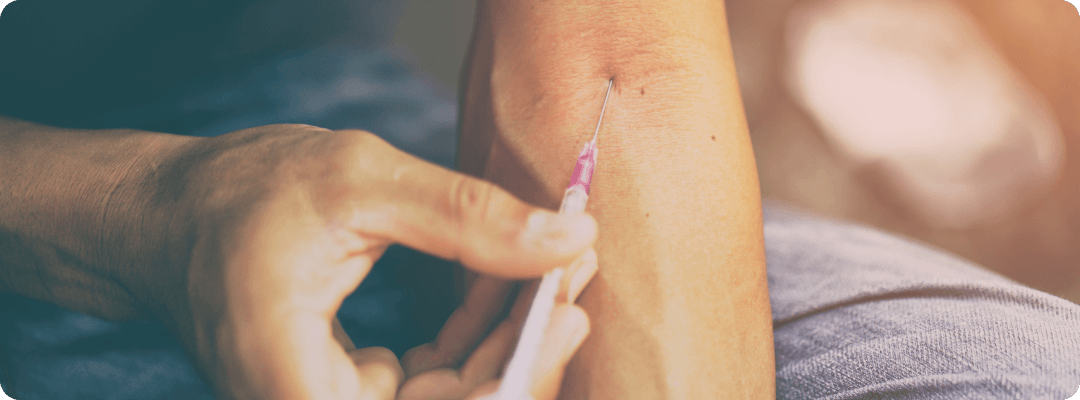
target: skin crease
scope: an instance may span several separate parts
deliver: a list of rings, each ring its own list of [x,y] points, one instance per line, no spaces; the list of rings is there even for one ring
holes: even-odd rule
[[[571,1],[482,1],[461,87],[463,105],[458,167],[465,172],[488,179],[527,201],[550,208],[557,207],[582,144],[590,138],[609,78],[614,78],[614,87],[598,140],[599,157],[588,210],[596,216],[600,234],[596,247],[601,270],[583,294],[580,303],[593,319],[593,332],[567,369],[561,399],[773,398],[775,390],[770,316],[764,258],[759,195],[753,157],[739,95],[721,2]]]
[[[534,278],[553,268],[569,267],[543,346],[531,389],[541,400],[555,397],[565,364],[589,333],[589,318],[573,301],[596,271],[595,253],[589,249],[596,236],[595,222],[589,215],[561,216],[525,204],[492,185],[431,164],[399,151],[367,131],[332,131],[304,125],[276,125],[251,128],[212,138],[194,138],[127,130],[85,131],[53,128],[0,117],[0,255],[0,289],[108,319],[154,317],[172,330],[218,399],[462,399],[483,397],[498,381],[498,371],[509,357],[524,312],[517,311],[488,334],[452,356],[450,367],[406,374],[396,357],[387,348],[355,348],[334,317],[344,298],[354,291],[389,244],[398,243],[465,265],[500,280]],[[448,320],[445,329],[453,333],[470,318]],[[463,309],[477,309],[476,301],[464,303]]]
[[[497,2],[483,2],[466,74],[461,169],[495,181],[532,203],[555,208],[576,152],[591,132],[606,80],[616,77],[616,88],[600,139],[600,162],[591,204],[603,232],[597,247],[606,269],[581,298],[597,330],[573,363],[562,395],[568,398],[706,398],[772,396],[772,361],[754,172],[732,68],[721,2]],[[313,329],[254,329],[252,325],[273,323],[274,318],[243,318],[262,313],[268,292],[289,289],[289,268],[282,267],[273,286],[251,283],[258,275],[240,268],[189,276],[186,267],[166,260],[212,259],[209,245],[239,229],[255,239],[218,254],[241,266],[298,257],[309,261],[319,255],[282,244],[283,230],[311,233],[312,220],[276,221],[276,214],[320,215],[326,208],[310,208],[315,190],[280,191],[263,179],[266,165],[303,165],[314,153],[282,151],[297,143],[318,143],[309,128],[281,126],[207,141],[134,131],[85,132],[48,128],[0,117],[0,290],[17,292],[106,318],[159,317],[193,348],[237,339],[229,335],[262,336],[264,343],[292,342],[306,354],[325,354],[337,364],[367,365],[354,371],[343,367],[340,382],[360,374],[382,391],[402,377],[385,351],[334,345],[329,317],[337,299],[316,290],[308,300],[275,304],[287,316],[293,303],[314,307],[294,320]],[[964,1],[1007,55],[1050,100],[1068,135],[1079,133],[1080,75],[1077,13],[1062,1],[1048,0],[1019,11],[1024,1]],[[234,357],[199,354],[203,374],[213,374],[223,397],[292,397],[291,389],[261,375],[275,374],[274,356],[291,357],[255,346]],[[209,232],[195,230],[195,215],[176,212],[166,200],[199,197],[192,194],[210,188],[211,179],[182,188],[175,185],[186,171],[215,160],[215,177],[231,180],[228,193],[216,192],[207,216],[236,222],[240,228],[203,226]],[[1078,163],[1070,161],[1059,185],[1038,215],[1058,221],[1076,221]],[[977,254],[1032,235],[1005,225],[953,246]],[[495,382],[462,381],[463,376],[492,378],[497,360],[468,371],[431,370],[428,382],[457,384],[463,392]],[[365,251],[344,251],[350,260],[363,265],[382,250],[379,244],[346,235],[325,253],[370,245]],[[1049,288],[1062,284],[1061,274],[1076,273],[1072,263],[1050,263],[1053,272],[1016,271]],[[213,309],[228,276],[234,283],[232,313]],[[447,325],[448,336],[486,319],[474,317]],[[238,329],[214,336],[214,325],[225,314]],[[360,280],[364,266],[343,263],[337,272]],[[376,212],[358,214],[360,223],[390,223]],[[484,349],[505,347],[514,336],[497,335]],[[188,303],[201,301],[208,310],[199,323]],[[1052,254],[1033,239],[1028,254]],[[299,181],[325,176],[326,169],[314,168]],[[456,349],[450,363],[459,365],[469,350]],[[1074,261],[1066,242],[1056,260]],[[1076,160],[1078,140],[1069,140],[1069,160]],[[408,159],[381,160],[396,163],[424,170]],[[317,273],[306,280],[322,291]],[[266,259],[272,250],[293,251]],[[311,234],[311,248],[324,244]],[[267,193],[287,193],[268,201]]]
[[[579,263],[597,234],[593,219],[560,235],[525,234],[533,210],[507,193],[417,161],[363,132],[285,125],[251,128],[208,140],[125,130],[85,131],[59,129],[0,119],[0,225],[0,288],[106,318],[156,317],[171,328],[220,398],[352,398],[362,394],[388,399],[399,385],[404,398],[469,398],[491,389],[514,339],[520,311],[482,338],[473,327],[489,323],[489,315],[467,300],[444,327],[443,343],[472,343],[476,345],[422,347],[402,366],[378,348],[354,349],[335,335],[333,313],[389,243],[396,241],[477,269],[486,281],[538,277],[545,269]],[[578,150],[591,132],[608,79],[617,80],[600,139],[600,157],[590,203],[604,236],[595,244],[602,272],[581,296],[582,308],[563,303],[544,351],[552,368],[534,377],[534,393],[554,397],[564,361],[571,362],[561,393],[566,398],[691,398],[774,397],[773,356],[757,181],[720,2],[481,2],[464,98],[461,169],[494,181],[528,203],[555,209]],[[587,334],[590,338],[576,358],[568,359]]]

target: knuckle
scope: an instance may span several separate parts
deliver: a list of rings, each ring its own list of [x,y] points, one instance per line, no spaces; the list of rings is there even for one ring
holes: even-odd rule
[[[276,124],[270,126],[276,129],[282,131],[328,131],[327,129],[311,125],[303,124]]]
[[[382,138],[370,132],[361,130],[342,130],[338,131],[334,131],[335,135],[342,147],[353,149],[365,149],[371,146],[374,146],[386,143]]]
[[[360,130],[344,130],[340,131],[333,131],[332,139],[329,146],[337,162],[357,170],[367,170],[378,167],[377,163],[388,158],[392,146],[378,136],[369,132]]]
[[[374,138],[378,139],[378,136],[368,131],[356,129],[345,129],[336,131],[334,131],[343,134],[353,136],[360,138]]]
[[[463,175],[455,175],[450,194],[451,211],[455,217],[459,234],[467,234],[466,230],[474,223],[481,225],[485,222],[497,190],[492,184]]]

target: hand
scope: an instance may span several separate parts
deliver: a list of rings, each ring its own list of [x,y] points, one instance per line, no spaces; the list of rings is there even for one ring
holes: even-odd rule
[[[479,346],[475,345],[501,313],[513,286],[511,281],[488,276],[480,276],[471,285],[463,303],[450,317],[434,342],[410,350],[403,359],[408,379],[399,393],[399,399],[441,399],[480,398],[496,391],[500,382],[497,378],[514,351],[520,330],[537,289],[537,282],[532,282],[520,291],[508,318],[498,323]],[[556,306],[544,336],[536,366],[530,379],[532,398],[539,400],[554,399],[558,393],[565,367],[589,332],[589,323],[585,311],[573,303],[598,270],[596,253],[591,249],[568,267],[556,299]],[[460,370],[452,369],[460,364]]]
[[[535,278],[550,269],[580,261],[595,239],[597,225],[589,215],[566,217],[525,204],[493,185],[437,167],[398,151],[371,134],[357,131],[331,131],[305,126],[279,125],[249,129],[194,143],[177,161],[179,173],[159,174],[178,193],[174,221],[186,221],[169,242],[170,267],[179,285],[156,282],[161,292],[151,296],[162,304],[167,317],[219,397],[245,399],[315,399],[394,398],[405,374],[391,352],[381,348],[354,349],[344,335],[335,335],[334,317],[343,299],[357,287],[389,244],[398,243],[460,263],[477,272],[503,279]],[[457,385],[467,393],[496,374],[514,333],[505,327],[483,343],[461,371],[485,378]],[[587,332],[587,320],[580,309],[566,304],[558,308],[551,327],[564,349],[546,370],[558,370]],[[424,378],[406,388],[436,380]]]

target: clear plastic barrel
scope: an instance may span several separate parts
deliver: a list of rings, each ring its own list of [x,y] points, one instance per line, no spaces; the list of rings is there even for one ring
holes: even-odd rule
[[[560,208],[559,213],[566,214],[574,214],[584,212],[587,202],[589,196],[583,188],[579,186],[572,186],[566,190]]]

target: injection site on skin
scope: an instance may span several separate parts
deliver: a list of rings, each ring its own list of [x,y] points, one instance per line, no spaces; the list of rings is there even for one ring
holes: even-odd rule
[[[547,330],[562,277],[567,272],[562,268],[557,268],[543,276],[526,318],[516,347],[507,367],[498,391],[486,399],[493,400],[518,400],[529,399],[530,379],[533,374],[543,340],[543,333]],[[585,144],[577,159],[570,183],[565,193],[559,210],[559,214],[575,214],[584,212],[586,206],[598,152],[596,140],[613,84],[612,78],[608,83],[607,90],[593,138]]]

